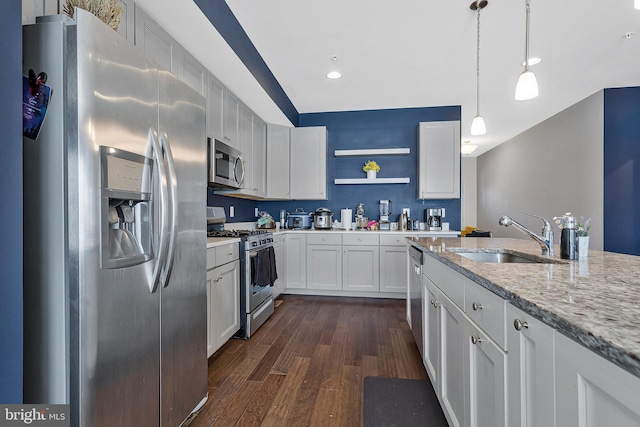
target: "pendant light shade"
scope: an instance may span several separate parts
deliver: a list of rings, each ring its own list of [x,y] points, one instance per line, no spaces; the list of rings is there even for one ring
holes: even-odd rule
[[[640,10],[640,0],[634,0],[634,5],[635,9],[636,9]]]
[[[486,127],[484,119],[480,114],[480,11],[488,5],[488,1],[484,0],[478,0],[471,3],[470,8],[477,12],[477,44],[476,77],[476,115],[471,124],[471,135],[477,136],[486,134]]]
[[[538,96],[538,87],[536,78],[533,72],[526,70],[520,75],[517,83],[515,95],[515,100],[526,100],[534,98]]]
[[[526,0],[526,22],[525,45],[525,59],[524,63],[525,69],[519,78],[516,86],[515,97],[516,100],[526,100],[534,98],[538,96],[538,85],[534,74],[529,69],[529,42],[530,20],[530,0]]]
[[[482,116],[478,115],[476,115],[472,122],[470,133],[474,136],[482,135],[486,134],[486,127],[485,122]]]

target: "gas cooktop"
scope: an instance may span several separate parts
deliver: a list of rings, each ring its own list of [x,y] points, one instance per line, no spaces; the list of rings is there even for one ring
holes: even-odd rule
[[[246,238],[250,236],[260,235],[265,234],[269,234],[271,233],[267,230],[252,229],[254,230],[214,230],[208,231],[207,236],[210,237],[225,237]]]

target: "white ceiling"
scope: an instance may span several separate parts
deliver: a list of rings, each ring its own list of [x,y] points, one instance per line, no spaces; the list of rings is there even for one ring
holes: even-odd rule
[[[480,93],[480,111],[487,123],[487,134],[480,137],[470,137],[469,129],[476,112],[476,13],[469,8],[472,0],[409,0],[393,1],[371,0],[326,0],[322,2],[286,0],[225,0],[299,113],[455,105],[462,105],[462,138],[480,146],[473,155],[478,155],[526,130],[582,99],[604,88],[640,85],[640,11],[633,9],[633,0],[531,0],[531,56],[541,57],[544,61],[532,67],[540,86],[540,97],[529,101],[514,101],[514,91],[524,58],[525,0],[491,0],[481,14]],[[335,67],[344,75],[340,80],[329,80],[324,75]],[[631,31],[637,33],[629,39],[622,35]],[[334,63],[330,58],[336,54],[340,58]],[[253,101],[240,96],[250,106]]]

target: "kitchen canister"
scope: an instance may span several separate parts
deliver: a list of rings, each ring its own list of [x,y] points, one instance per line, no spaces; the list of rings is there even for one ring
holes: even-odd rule
[[[565,217],[564,224],[561,233],[561,258],[563,259],[576,260],[578,256],[577,245],[577,221],[575,217]]]
[[[342,209],[341,210],[341,220],[342,228],[346,230],[350,230],[352,226],[352,209],[346,208]]]

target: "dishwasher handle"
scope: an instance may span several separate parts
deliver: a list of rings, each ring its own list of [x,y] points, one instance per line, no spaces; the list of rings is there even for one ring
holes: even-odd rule
[[[412,246],[410,246],[409,251],[411,258],[416,261],[421,265],[423,264],[423,252]]]

